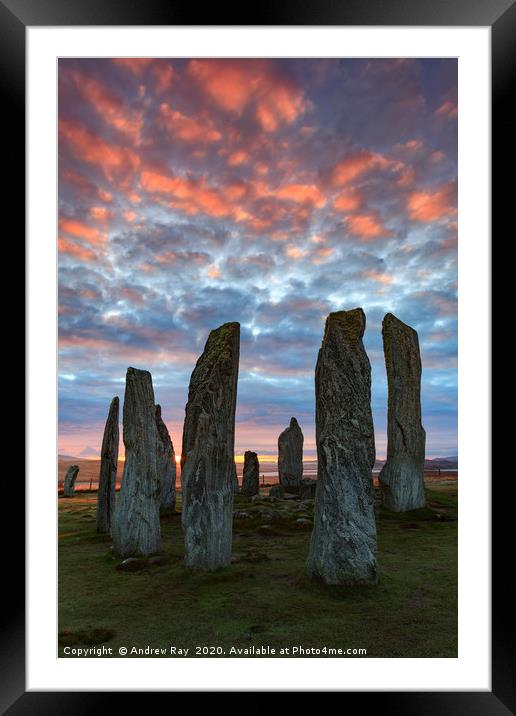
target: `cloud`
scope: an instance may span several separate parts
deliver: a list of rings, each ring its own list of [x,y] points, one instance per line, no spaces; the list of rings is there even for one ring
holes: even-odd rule
[[[259,60],[191,60],[188,65],[188,74],[202,89],[214,103],[225,110],[241,115],[251,105],[256,120],[264,132],[275,132],[283,125],[293,123],[307,108],[302,89],[298,87],[288,78],[275,70],[270,62]]]
[[[108,143],[85,127],[77,123],[59,119],[59,129],[60,135],[70,148],[73,154],[78,158],[94,165],[101,169],[107,179],[112,181],[116,178],[126,177],[137,169],[140,163],[139,157],[132,149],[125,147]]]
[[[203,117],[200,121],[193,117],[189,117],[176,110],[171,109],[167,103],[162,103],[160,107],[160,113],[162,122],[171,137],[199,145],[208,144],[219,141],[222,136],[220,132],[214,129],[212,121],[207,117]]]
[[[385,411],[387,392],[381,334],[382,317],[390,310],[418,330],[423,360],[423,407],[429,450],[449,448],[456,438],[457,267],[456,122],[435,111],[447,101],[456,102],[456,61],[420,60],[249,60],[121,59],[60,60],[59,215],[59,278],[60,443],[62,451],[76,455],[87,446],[100,444],[107,408],[113,395],[122,396],[127,365],[151,369],[156,398],[163,406],[178,452],[190,375],[211,329],[229,320],[241,322],[241,352],[236,431],[237,453],[249,448],[274,453],[277,436],[294,414],[302,421],[307,446],[315,446],[313,379],[326,315],[331,311],[363,306],[367,317],[365,343],[373,371],[372,403],[379,450],[385,450]],[[78,77],[90,78],[86,86],[79,87]],[[136,120],[132,129],[123,119]]]
[[[443,186],[437,188],[424,191],[417,191],[409,195],[407,202],[407,210],[410,218],[415,221],[422,222],[430,222],[439,220],[445,217],[452,217],[456,215],[457,211],[457,191],[455,182],[451,182]]]

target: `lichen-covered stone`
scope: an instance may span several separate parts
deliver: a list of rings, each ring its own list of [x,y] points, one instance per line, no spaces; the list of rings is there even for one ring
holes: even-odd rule
[[[74,497],[75,488],[75,484],[79,470],[79,466],[75,465],[71,465],[68,469],[65,476],[63,490],[63,497]]]
[[[318,468],[314,515],[314,523],[307,567],[311,577],[333,585],[377,584],[377,546],[373,499],[372,469],[375,459],[374,431],[370,402],[371,375],[370,364],[362,342],[365,326],[365,316],[361,308],[331,313],[326,320],[325,332],[316,367],[316,433]]]
[[[176,499],[176,464],[174,447],[167,428],[162,418],[161,411],[161,407],[158,403],[155,407],[157,434],[158,477],[160,486],[160,509],[163,511],[175,509]]]
[[[97,496],[96,527],[98,533],[109,533],[115,508],[116,490],[116,478],[118,466],[119,438],[119,398],[115,396],[112,400],[109,409],[104,431],[101,452],[101,459],[99,477],[99,483]]]
[[[234,449],[234,439],[240,336],[240,325],[236,323],[227,323],[212,331],[191,376],[183,433],[183,451],[181,461],[182,505],[182,522],[185,540],[185,563],[188,568],[199,570],[213,570],[229,565],[231,556],[233,503],[235,478]]]
[[[302,431],[295,417],[292,417],[289,426],[280,435],[278,439],[278,470],[280,483],[286,488],[293,486],[300,486],[303,473],[303,447],[304,439]]]
[[[259,493],[259,462],[257,452],[246,451],[244,455],[243,480],[241,493],[246,496],[251,497]]]
[[[424,489],[425,434],[421,421],[421,403],[420,396],[421,374],[421,363],[418,336],[415,330],[401,321],[389,312],[384,318],[382,326],[383,343],[388,383],[388,420],[387,431],[388,435],[387,460],[379,475],[383,506],[390,511],[402,512],[422,508],[426,503]]]
[[[127,371],[123,413],[123,437],[125,448],[125,460],[121,486],[112,524],[112,532],[114,551],[123,557],[138,556],[145,556],[158,552],[161,544],[160,519],[160,487],[158,473],[157,443],[158,439],[152,378],[150,372],[129,367]]]

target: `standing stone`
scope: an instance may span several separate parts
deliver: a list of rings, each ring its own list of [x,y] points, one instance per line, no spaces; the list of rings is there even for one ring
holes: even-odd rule
[[[402,512],[422,508],[426,503],[424,489],[425,433],[421,423],[420,385],[421,381],[421,362],[417,332],[388,312],[383,321],[382,330],[385,360],[388,382],[388,434],[387,461],[379,475],[383,504],[386,509],[397,512]]]
[[[127,369],[123,416],[123,437],[125,448],[125,460],[121,486],[112,526],[114,552],[124,557],[149,555],[159,551],[161,540],[159,515],[160,501],[157,448],[157,433],[154,398],[151,374],[147,371],[131,368]]]
[[[374,512],[372,470],[375,460],[374,430],[370,402],[371,378],[370,364],[362,342],[365,326],[365,315],[361,308],[328,314],[324,336],[317,362],[315,378],[316,394],[316,433],[318,468],[313,528],[308,561],[308,570],[311,577],[333,585],[377,584],[376,531]]]
[[[234,460],[234,440],[240,334],[240,323],[226,323],[210,333],[203,352],[196,365],[191,377],[183,433],[183,450],[181,462],[182,495],[183,499],[182,522],[185,539],[185,566],[194,569],[214,570],[230,564],[231,552],[235,465]]]
[[[300,427],[295,417],[292,417],[289,426],[280,435],[278,439],[278,468],[280,484],[285,488],[292,487],[299,487],[301,483],[303,472],[303,448],[304,438]]]
[[[259,462],[257,453],[250,451],[246,451],[244,455],[243,480],[241,493],[249,497],[259,494]]]
[[[175,509],[176,499],[176,468],[175,453],[172,442],[167,428],[161,416],[161,406],[156,404],[155,411],[157,432],[158,438],[157,443],[158,465],[158,477],[160,485],[160,507],[162,511]]]
[[[70,465],[65,476],[63,491],[63,497],[74,497],[75,485],[76,479],[79,472],[79,467],[76,465]]]
[[[118,464],[119,438],[119,398],[115,396],[111,402],[105,426],[102,444],[99,483],[97,498],[96,527],[98,533],[109,533],[115,508],[115,501],[116,479]]]
[[[239,490],[239,484],[238,480],[237,467],[235,462],[232,464],[234,465],[233,474],[233,490],[234,494],[237,494]]]

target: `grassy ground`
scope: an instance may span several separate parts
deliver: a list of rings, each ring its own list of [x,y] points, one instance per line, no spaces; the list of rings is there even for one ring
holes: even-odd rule
[[[378,587],[341,588],[312,583],[304,574],[311,529],[312,503],[289,501],[252,503],[239,496],[234,507],[252,516],[235,520],[233,539],[234,564],[216,574],[189,574],[182,565],[183,545],[179,513],[162,518],[163,562],[132,573],[117,570],[120,560],[110,554],[110,537],[95,534],[95,493],[82,494],[72,499],[59,498],[59,654],[65,656],[65,647],[82,648],[92,645],[111,647],[116,657],[120,646],[164,648],[168,657],[170,645],[189,650],[187,656],[195,656],[195,647],[221,647],[223,656],[243,656],[230,653],[231,646],[238,649],[266,646],[277,649],[274,656],[281,656],[280,649],[292,646],[367,649],[366,657],[457,657],[457,482],[433,483],[427,491],[428,509],[402,514],[387,513],[379,507],[377,515],[380,579]]]

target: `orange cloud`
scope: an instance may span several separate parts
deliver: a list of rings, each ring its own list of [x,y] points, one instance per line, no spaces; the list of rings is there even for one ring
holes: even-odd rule
[[[374,270],[364,271],[364,276],[369,279],[385,285],[389,285],[393,283],[393,277],[388,274]]]
[[[250,158],[248,152],[242,151],[236,151],[229,155],[228,160],[228,166],[237,166],[247,162]]]
[[[326,199],[317,186],[313,184],[308,185],[302,184],[288,184],[281,187],[274,193],[277,198],[293,201],[297,203],[308,203],[318,208],[324,207],[326,203]]]
[[[123,216],[127,222],[133,222],[136,220],[137,216],[136,212],[131,210],[123,212]]]
[[[97,259],[96,254],[92,251],[74,242],[68,240],[62,237],[58,238],[58,248],[59,252],[68,254],[82,261],[92,261]]]
[[[141,130],[143,126],[143,116],[141,111],[127,110],[121,99],[103,84],[90,75],[76,71],[70,71],[69,76],[76,88],[104,121],[129,137],[134,145],[139,144]]]
[[[164,103],[160,107],[160,114],[163,125],[171,136],[175,137],[187,142],[192,142],[206,144],[212,143],[220,140],[222,136],[218,131],[214,129],[212,121],[205,117],[200,121],[192,117],[187,116],[178,111],[171,109],[168,104]]]
[[[457,212],[456,184],[450,183],[439,188],[433,191],[421,191],[410,194],[407,201],[407,208],[409,216],[412,220],[426,223],[439,220],[448,216],[454,216]]]
[[[141,77],[146,68],[152,63],[153,63],[153,59],[149,58],[113,58],[113,62],[114,64],[127,70],[136,76]]]
[[[208,276],[213,279],[219,278],[221,274],[220,270],[217,266],[213,265],[208,268],[207,273]]]
[[[382,169],[387,167],[392,163],[381,155],[364,150],[347,156],[335,165],[331,174],[331,183],[335,186],[343,186],[371,169]]]
[[[362,196],[357,190],[349,190],[344,192],[343,192],[336,197],[333,202],[333,208],[338,211],[345,212],[359,208],[362,202]]]
[[[173,67],[166,62],[157,60],[152,66],[152,71],[155,81],[156,90],[160,93],[166,91],[171,87],[175,74]]]
[[[188,73],[217,105],[225,110],[241,114],[248,105],[254,105],[254,114],[262,129],[267,132],[275,132],[281,124],[290,124],[307,109],[302,90],[278,75],[271,68],[271,64],[261,60],[250,61],[224,60],[191,60],[188,66]]]
[[[167,176],[151,171],[142,171],[140,180],[142,187],[149,192],[165,195],[169,197],[174,208],[179,208],[190,214],[201,212],[215,217],[238,216],[238,207],[234,207],[232,203],[226,201],[222,194],[206,185],[204,179],[195,180],[174,176]]]
[[[285,247],[285,254],[290,258],[296,259],[304,257],[306,255],[306,251],[294,245],[289,245]]]
[[[76,220],[66,219],[61,219],[59,222],[59,228],[64,232],[68,234],[85,240],[93,244],[103,244],[107,239],[107,234],[100,232],[96,229]]]
[[[315,264],[320,264],[327,260],[334,252],[334,249],[330,247],[318,247],[314,252],[314,257],[311,261]]]
[[[90,208],[90,215],[94,218],[101,221],[107,221],[111,216],[111,212],[105,207],[95,206]]]
[[[110,144],[77,123],[60,120],[59,125],[60,136],[68,143],[75,156],[100,168],[108,179],[112,181],[117,176],[130,174],[138,168],[140,163],[139,157],[132,149]]]
[[[435,112],[436,116],[443,116],[449,119],[455,119],[458,115],[458,110],[457,105],[454,101],[447,100],[440,105]]]
[[[389,236],[393,234],[384,227],[378,219],[373,214],[360,214],[348,217],[347,221],[347,225],[351,233],[357,236],[361,239],[365,241],[381,236]]]

